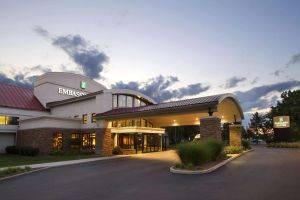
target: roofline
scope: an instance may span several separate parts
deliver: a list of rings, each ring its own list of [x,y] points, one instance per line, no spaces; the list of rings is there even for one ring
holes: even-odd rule
[[[242,121],[244,118],[244,114],[239,102],[239,101],[234,94],[230,93],[227,93],[223,95],[222,96],[219,100],[219,104],[223,101],[228,98],[231,98],[236,105],[240,113]]]
[[[47,106],[45,107],[50,108],[63,105],[72,103],[86,100],[90,99],[95,98],[96,95],[103,93],[103,90],[101,90],[96,92],[95,92],[87,94],[88,95],[84,95],[79,97],[75,97],[59,101],[50,102],[45,105]]]
[[[96,118],[101,119],[105,119],[109,120],[114,119],[128,118],[133,117],[140,117],[136,115],[139,115],[143,114],[144,117],[159,115],[167,115],[171,113],[176,114],[190,112],[188,113],[194,112],[196,113],[200,111],[195,109],[200,109],[203,111],[208,111],[209,107],[213,112],[217,111],[217,107],[218,103],[217,101],[213,101],[213,102],[197,104],[179,106],[175,107],[159,108],[161,109],[149,110],[140,111],[125,113],[117,114],[113,114],[107,115],[99,113],[96,116]],[[173,108],[177,108],[176,112]]]
[[[35,117],[23,119],[19,119],[19,122],[32,121],[40,119],[50,119],[61,120],[76,121],[80,121],[83,119],[79,118],[70,118],[64,117],[48,116],[37,116],[39,117]]]

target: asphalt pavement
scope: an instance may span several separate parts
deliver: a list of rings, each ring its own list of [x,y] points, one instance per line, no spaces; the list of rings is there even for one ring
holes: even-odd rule
[[[147,154],[140,156],[110,160],[97,161],[61,167],[56,167],[7,180],[0,181],[0,200],[7,200],[17,199],[28,200],[58,200],[62,199],[79,200],[88,200],[92,199],[103,200],[108,200],[112,199],[119,200],[133,200],[137,199],[150,200],[162,199],[171,200],[190,200],[194,199],[201,200],[219,199],[232,200],[249,200],[277,200],[296,200],[300,199],[300,149],[271,149],[260,146],[253,151],[246,154],[214,172],[209,174],[195,175],[188,175],[170,174],[169,167],[175,163],[177,159],[169,152]]]

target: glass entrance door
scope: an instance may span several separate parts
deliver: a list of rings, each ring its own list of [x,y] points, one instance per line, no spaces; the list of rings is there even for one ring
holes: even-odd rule
[[[143,151],[143,145],[144,147],[143,142],[143,134],[137,133],[136,136],[136,153],[142,153]]]

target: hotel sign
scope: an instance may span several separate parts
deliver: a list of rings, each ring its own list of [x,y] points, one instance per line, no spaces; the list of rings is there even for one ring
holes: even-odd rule
[[[87,85],[87,82],[83,81],[81,81],[80,84],[80,88],[82,89],[86,89]]]
[[[290,126],[290,117],[288,116],[276,116],[278,117],[274,117],[273,120],[273,128],[289,128]]]
[[[61,94],[70,96],[79,97],[87,94],[85,92],[77,91],[69,89],[59,87],[58,89],[58,93]]]

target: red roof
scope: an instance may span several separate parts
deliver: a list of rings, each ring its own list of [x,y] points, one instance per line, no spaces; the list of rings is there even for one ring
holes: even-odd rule
[[[156,104],[138,107],[123,108],[113,109],[103,113],[98,113],[97,115],[101,118],[116,116],[121,114],[138,113],[142,113],[156,110],[173,109],[182,108],[188,106],[204,104],[218,104],[220,99],[231,94],[218,94],[220,95],[215,95],[209,96],[190,99],[176,101],[160,103]]]
[[[41,103],[39,101],[33,94],[33,90],[12,85],[2,84],[0,84],[0,107],[7,107],[21,109],[37,110],[41,111],[45,111],[45,109]]]

